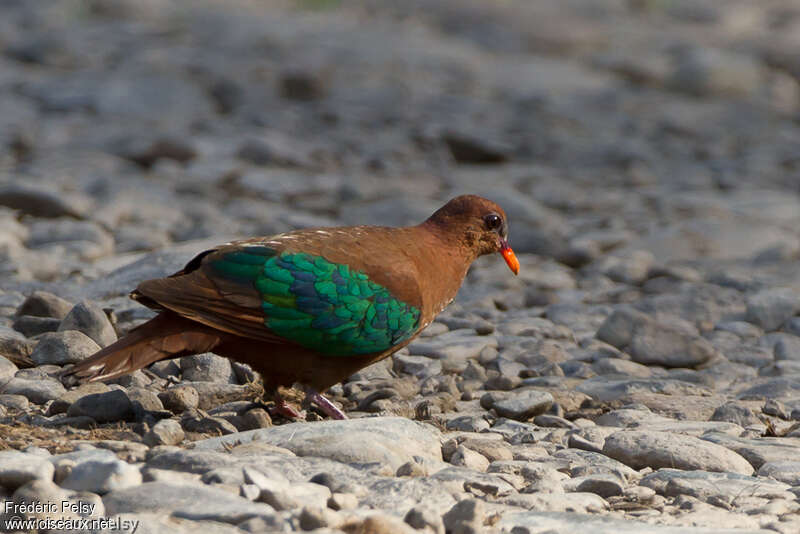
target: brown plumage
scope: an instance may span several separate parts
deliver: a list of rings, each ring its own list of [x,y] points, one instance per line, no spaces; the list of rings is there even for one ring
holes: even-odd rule
[[[471,263],[479,256],[500,251],[515,274],[520,267],[507,243],[507,225],[502,208],[483,198],[469,195],[455,198],[418,226],[398,228],[364,226],[299,230],[275,236],[237,241],[200,254],[171,277],[143,281],[130,297],[161,312],[153,319],[133,330],[126,336],[66,372],[90,380],[110,379],[137,370],[159,360],[209,351],[250,365],[262,375],[267,390],[300,383],[325,410],[336,418],[343,415],[317,393],[407,345],[454,298]]]

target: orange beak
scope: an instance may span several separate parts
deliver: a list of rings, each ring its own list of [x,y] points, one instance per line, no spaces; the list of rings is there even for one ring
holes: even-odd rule
[[[501,250],[500,252],[505,260],[511,271],[516,275],[518,275],[520,267],[520,263],[515,254],[508,244],[506,240],[501,240]]]

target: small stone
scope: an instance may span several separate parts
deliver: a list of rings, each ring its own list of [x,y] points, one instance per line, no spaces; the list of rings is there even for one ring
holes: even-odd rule
[[[26,367],[33,366],[33,362],[30,357],[36,342],[32,340],[25,339],[24,336],[14,337],[11,335],[7,335],[0,332],[0,354],[3,359],[15,365],[15,367]],[[0,377],[7,373],[9,368],[0,363]],[[14,374],[12,373],[4,378],[8,378]]]
[[[71,405],[67,411],[67,415],[71,417],[86,416],[90,417],[99,423],[104,423],[120,421],[131,421],[135,419],[135,413],[133,404],[125,391],[119,390],[114,390],[104,393],[89,394],[80,398]]]
[[[80,491],[87,491],[103,495],[112,491],[133,487],[142,484],[142,476],[139,468],[117,459],[109,461],[99,460],[92,460],[79,463],[73,467],[66,479],[61,483],[62,487]]]
[[[0,356],[0,382],[4,382],[13,378],[19,369],[14,363],[2,356]]]
[[[800,294],[791,289],[777,288],[762,291],[752,295],[747,300],[746,317],[748,321],[761,327],[768,331],[772,331],[777,329],[800,310]]]
[[[17,182],[0,187],[0,205],[5,206],[36,217],[61,217],[65,216],[79,218],[85,215],[88,202],[84,199],[75,195],[67,195],[53,189],[31,184]]]
[[[13,490],[33,480],[52,480],[55,470],[53,464],[47,459],[33,454],[29,454],[10,450],[0,451],[0,486],[8,489]]]
[[[485,510],[483,502],[475,499],[465,499],[457,503],[446,513],[442,517],[445,528],[448,533],[459,534],[478,533],[484,530]]]
[[[143,438],[144,443],[152,447],[160,445],[178,445],[185,437],[184,432],[179,422],[172,419],[163,419],[155,424]]]
[[[162,402],[164,408],[176,414],[184,413],[184,410],[197,408],[199,404],[199,395],[196,389],[190,386],[184,385],[176,385],[159,394],[159,398]]]
[[[184,410],[180,425],[187,431],[204,434],[224,435],[238,432],[237,428],[231,423],[220,417],[207,416],[195,409]]]
[[[334,492],[328,500],[327,503],[328,507],[336,511],[343,510],[350,510],[358,507],[358,499],[353,493],[342,493]]]
[[[61,321],[59,319],[46,317],[40,317],[29,315],[23,315],[15,318],[12,325],[14,329],[27,337],[34,337],[45,333],[57,331]]]
[[[585,477],[576,488],[576,491],[592,493],[599,495],[604,498],[620,495],[623,493],[624,488],[619,478],[612,475],[605,475],[599,474]]]
[[[761,421],[754,411],[745,405],[735,401],[729,401],[716,409],[711,418],[712,421],[725,421],[735,423],[742,427],[761,424]]]
[[[44,404],[49,401],[56,399],[62,396],[66,391],[64,387],[59,381],[52,379],[29,379],[14,377],[3,384],[3,393],[10,394],[16,394],[24,396],[31,402],[35,404]]]
[[[101,382],[89,382],[80,385],[80,386],[65,393],[51,403],[48,408],[47,415],[50,416],[66,412],[72,404],[82,397],[90,394],[105,393],[111,390],[109,386]]]
[[[415,529],[429,532],[432,534],[445,534],[445,527],[442,518],[434,510],[423,505],[417,505],[408,510],[403,520]]]
[[[311,506],[304,506],[301,511],[298,517],[298,523],[301,529],[306,531],[324,528],[336,528],[341,521],[338,514],[334,511],[325,507]]]
[[[96,305],[88,301],[81,301],[72,308],[62,321],[59,327],[59,331],[79,331],[85,334],[101,347],[105,347],[113,343],[118,339],[115,331],[105,312]]]
[[[195,382],[213,382],[231,384],[237,384],[236,376],[231,365],[230,360],[212,353],[205,353],[181,358],[180,363],[184,380]]]
[[[475,471],[484,472],[489,468],[489,460],[479,453],[461,446],[459,446],[450,458],[450,462],[454,465],[466,467]]]
[[[100,346],[85,334],[75,330],[62,331],[43,334],[39,340],[31,355],[31,359],[38,365],[44,365],[48,364],[61,365],[80,362],[100,350]]]
[[[525,421],[548,410],[553,403],[553,398],[550,393],[536,390],[515,390],[515,391],[502,395],[490,393],[481,398],[481,405],[489,409],[494,409],[500,417],[505,417],[519,421]],[[486,402],[483,398],[487,398]]]
[[[690,436],[654,431],[626,431],[613,433],[607,438],[603,447],[603,453],[636,469],[648,467],[655,469],[667,467],[689,470],[702,470],[718,472],[728,471],[748,475],[753,474],[753,467],[742,456],[724,447]]]
[[[359,526],[352,531],[356,534],[418,534],[418,532],[407,524],[403,522],[400,518],[386,514],[374,514],[366,518]]]
[[[326,91],[325,86],[320,77],[305,71],[292,71],[283,74],[280,80],[280,92],[283,97],[291,100],[302,101],[309,101],[321,99],[325,96]]]
[[[477,136],[464,132],[448,131],[443,134],[443,138],[453,157],[459,163],[482,164],[492,164],[501,163],[508,160],[511,153],[511,148],[499,142],[487,140],[484,136]]]
[[[51,318],[62,320],[69,312],[72,307],[71,303],[51,293],[43,291],[36,291],[29,296],[25,300],[16,311],[16,316],[22,316],[26,315],[31,316]]]

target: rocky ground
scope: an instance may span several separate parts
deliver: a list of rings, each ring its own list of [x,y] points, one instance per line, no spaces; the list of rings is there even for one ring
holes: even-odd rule
[[[47,3],[6,0],[0,8],[0,449],[0,496],[14,504],[67,501],[85,506],[16,515],[139,521],[136,532],[319,532],[708,533],[800,533],[800,54],[800,9],[796,2],[647,0],[503,1],[434,0],[274,1],[65,0]],[[331,389],[331,398],[348,410],[350,421],[327,421],[309,408],[305,422],[272,421],[267,411],[249,404],[262,390],[251,369],[210,354],[165,361],[112,383],[79,386],[56,378],[63,366],[81,360],[152,315],[125,296],[140,280],[172,273],[196,252],[233,237],[266,235],[298,227],[357,223],[402,224],[420,221],[452,195],[482,193],[504,206],[523,271],[514,279],[498,256],[477,261],[456,301],[409,347]]]

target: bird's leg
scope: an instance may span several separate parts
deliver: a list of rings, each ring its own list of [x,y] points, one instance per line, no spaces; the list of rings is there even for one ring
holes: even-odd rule
[[[341,410],[322,394],[310,387],[306,387],[305,390],[306,393],[304,402],[313,402],[327,415],[333,419],[342,420],[348,419],[347,417]]]
[[[278,414],[291,419],[301,419],[302,417],[301,413],[291,406],[276,390],[273,396],[273,400],[276,404],[272,409],[272,414]]]

